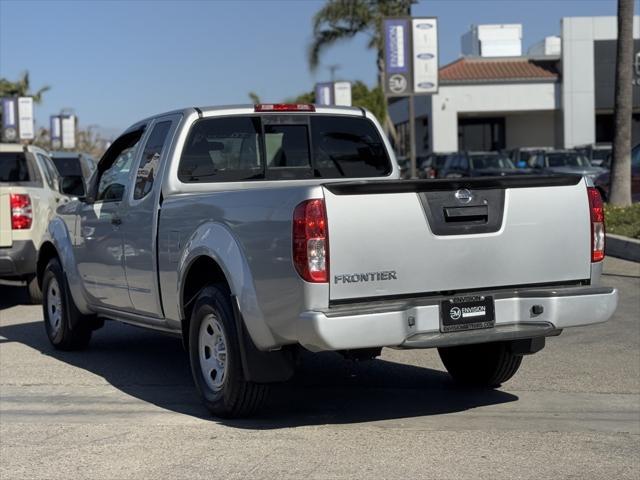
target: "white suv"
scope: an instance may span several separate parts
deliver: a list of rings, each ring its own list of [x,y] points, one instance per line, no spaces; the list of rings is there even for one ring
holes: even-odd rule
[[[47,152],[37,147],[14,144],[0,144],[0,279],[27,281],[30,298],[33,303],[41,303],[42,297],[35,275],[37,254],[49,221],[55,213],[56,207],[68,201],[69,197],[60,192],[62,181],[54,165]]]

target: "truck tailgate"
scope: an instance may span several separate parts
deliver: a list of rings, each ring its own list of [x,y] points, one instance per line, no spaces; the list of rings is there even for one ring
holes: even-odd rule
[[[12,244],[11,213],[10,206],[10,195],[9,191],[0,191],[0,247],[10,247]]]
[[[330,300],[341,300],[498,287],[578,281],[590,278],[590,216],[585,181],[576,176],[536,177],[522,176],[497,179],[470,179],[328,184],[324,186],[329,231],[330,281]]]

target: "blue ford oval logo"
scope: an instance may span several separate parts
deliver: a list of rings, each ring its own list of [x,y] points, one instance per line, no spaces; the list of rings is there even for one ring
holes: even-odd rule
[[[429,29],[433,28],[433,25],[429,23],[419,23],[415,25],[417,27],[415,28],[424,29]]]
[[[428,60],[433,58],[436,56],[430,53],[422,53],[417,55],[417,58],[424,60]]]

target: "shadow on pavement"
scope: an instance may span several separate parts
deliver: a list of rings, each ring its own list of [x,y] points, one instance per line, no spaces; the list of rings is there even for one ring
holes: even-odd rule
[[[517,396],[496,390],[461,389],[455,386],[444,372],[380,360],[357,363],[345,360],[334,352],[316,355],[304,354],[297,374],[290,382],[274,386],[265,407],[258,416],[247,420],[220,421],[225,425],[246,429],[273,429],[296,426],[327,424],[343,424],[444,414],[482,406],[515,401]],[[42,322],[31,322],[0,327],[0,343],[19,342],[53,358],[103,377],[107,382],[128,395],[172,411],[205,419],[212,418],[200,402],[192,382],[187,356],[177,338],[113,322],[107,322],[104,328],[96,332],[88,350],[79,352],[61,352],[52,348],[47,340]]]
[[[7,283],[9,282],[0,283],[0,310],[19,305],[31,305],[26,287],[15,282]]]

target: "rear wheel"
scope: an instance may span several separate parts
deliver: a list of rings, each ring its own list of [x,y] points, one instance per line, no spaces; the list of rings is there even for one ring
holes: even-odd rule
[[[68,290],[65,277],[58,259],[54,258],[48,264],[44,272],[42,284],[43,298],[43,312],[47,336],[54,347],[61,350],[76,350],[86,348],[91,338],[92,330],[99,325],[93,316],[82,315],[78,310]]]
[[[227,418],[248,417],[257,410],[265,398],[268,386],[247,381],[244,376],[240,353],[239,341],[229,293],[223,286],[210,286],[203,289],[198,296],[193,309],[189,327],[189,353],[192,373],[196,387],[208,409],[216,416]]]
[[[43,295],[36,276],[33,276],[27,280],[27,287],[29,295],[30,300],[32,304],[41,304],[43,299]]]
[[[508,342],[489,343],[439,348],[438,352],[445,367],[455,381],[462,384],[492,388],[497,387],[511,378],[518,370],[522,361],[522,356],[512,353]]]

